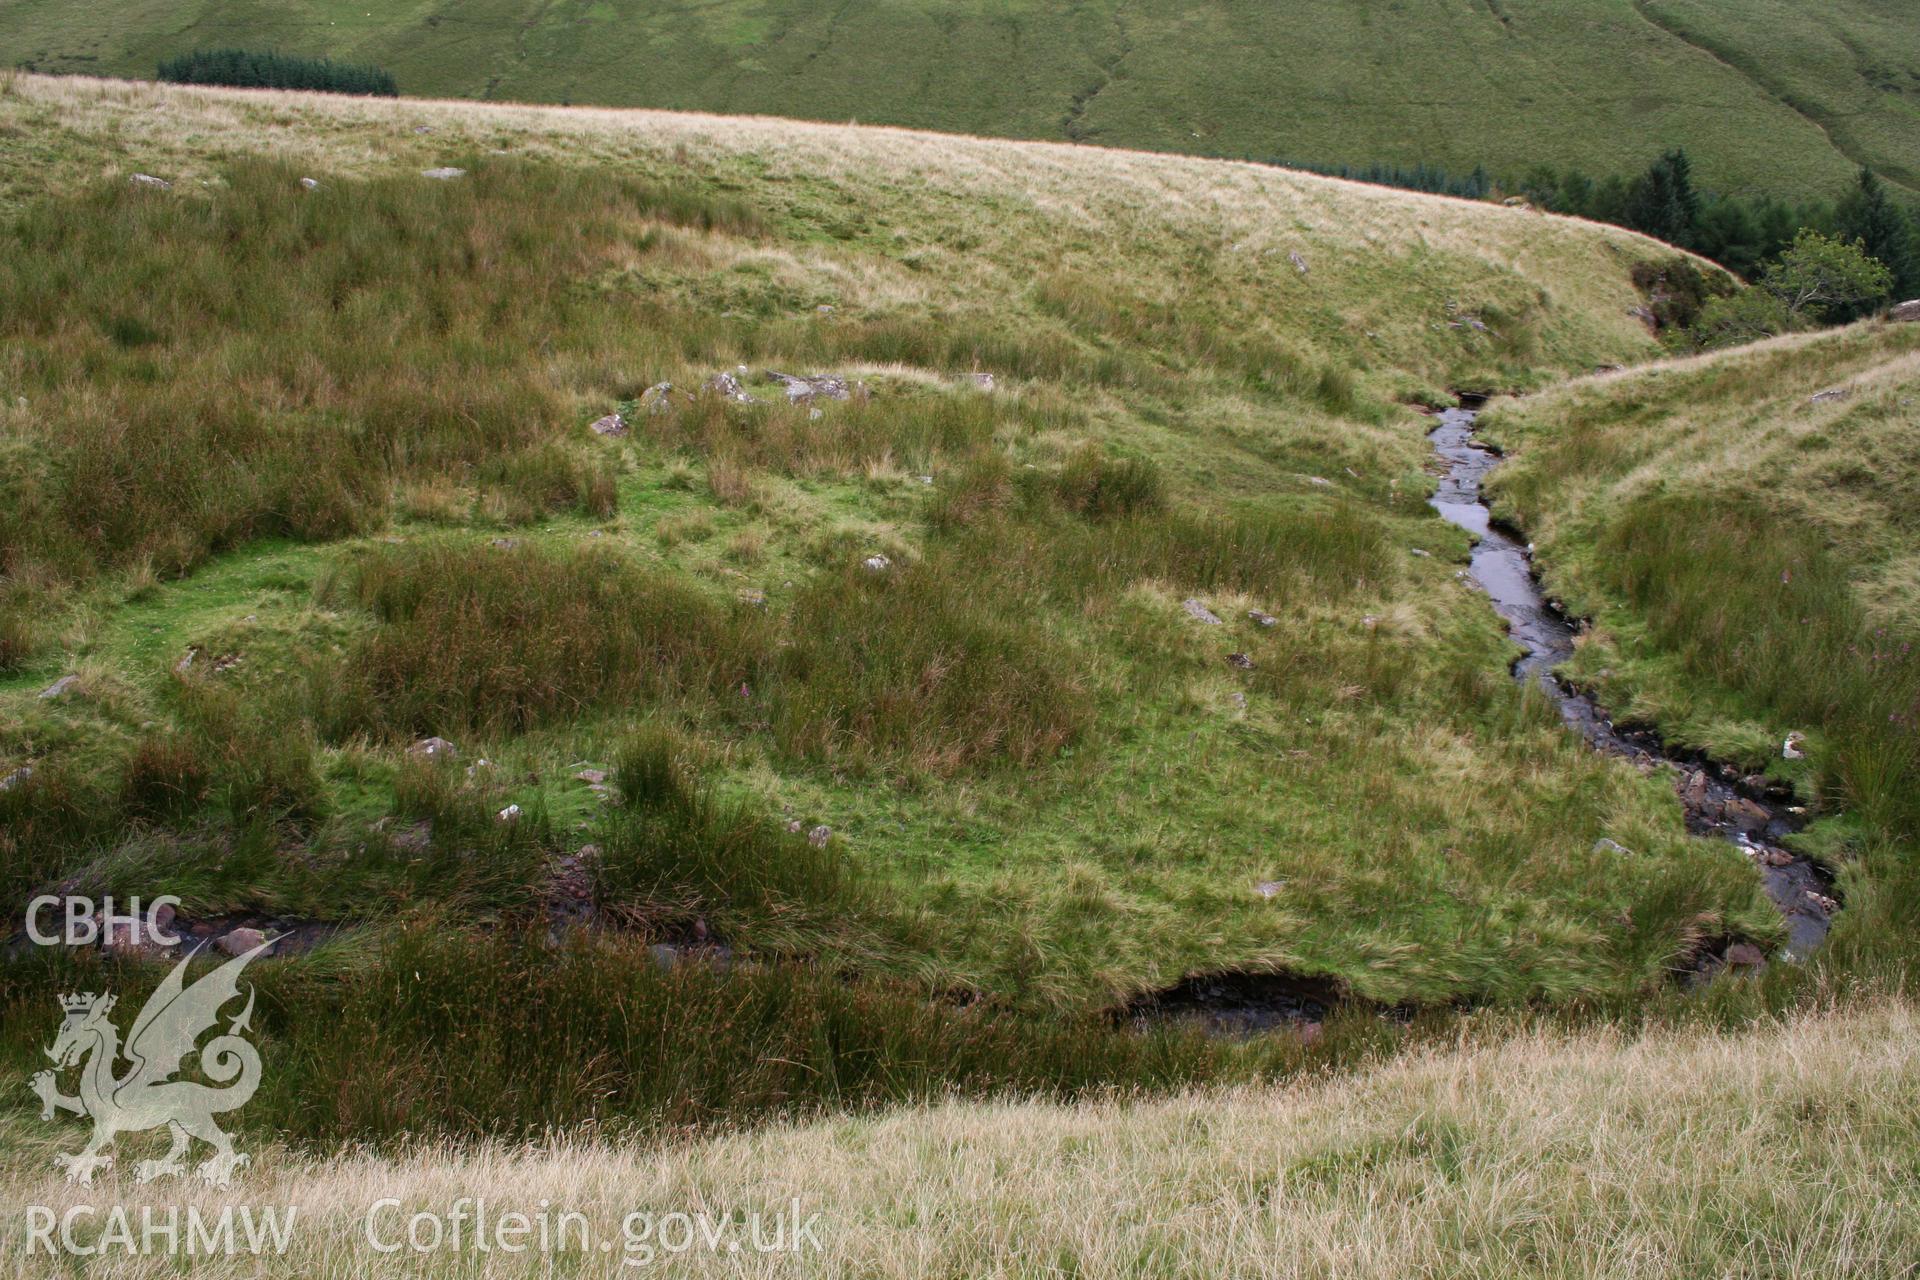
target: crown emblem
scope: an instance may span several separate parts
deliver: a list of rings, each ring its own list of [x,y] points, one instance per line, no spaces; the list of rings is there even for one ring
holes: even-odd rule
[[[102,997],[94,993],[73,993],[61,995],[60,1002],[63,1010],[69,1014],[90,1013],[98,1009],[101,1013],[110,1010],[114,1002],[113,996]]]

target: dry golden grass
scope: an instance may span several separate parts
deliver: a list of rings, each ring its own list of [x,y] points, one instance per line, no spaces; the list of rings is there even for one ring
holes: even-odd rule
[[[55,1145],[42,1125],[12,1125],[0,1188],[8,1205],[225,1204],[299,1205],[293,1248],[282,1258],[195,1263],[190,1273],[209,1276],[614,1274],[626,1213],[773,1211],[796,1200],[818,1219],[819,1253],[762,1256],[694,1250],[655,1262],[685,1275],[1041,1276],[1510,1277],[1901,1277],[1919,1267],[1920,1017],[1908,1003],[1882,1001],[1735,1032],[1532,1034],[1436,1050],[1328,1081],[1075,1105],[943,1105],[654,1147],[616,1145],[576,1135],[533,1149],[492,1146],[319,1156],[262,1150],[233,1193],[133,1187],[127,1160],[91,1190],[64,1184],[50,1168]],[[380,1220],[389,1236],[416,1210],[446,1215],[461,1196],[485,1200],[489,1213],[579,1210],[614,1255],[373,1254],[365,1242],[364,1215],[383,1196],[404,1202]],[[110,1273],[128,1280],[175,1274],[168,1261],[116,1259]],[[5,1251],[16,1258],[22,1218],[9,1212]]]

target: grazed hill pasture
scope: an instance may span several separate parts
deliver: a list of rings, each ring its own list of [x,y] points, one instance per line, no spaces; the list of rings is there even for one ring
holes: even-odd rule
[[[51,72],[152,77],[159,61],[194,49],[235,46],[376,63],[394,71],[405,94],[766,114],[1322,164],[1423,163],[1517,175],[1542,162],[1598,175],[1639,173],[1664,148],[1686,146],[1710,186],[1794,196],[1837,192],[1864,163],[1911,190],[1920,182],[1920,33],[1904,0],[1301,0],[1279,5],[1231,1],[1199,8],[1150,0],[1111,0],[1068,7],[950,3],[812,5],[786,0],[641,5],[628,0],[425,0],[374,6],[327,0],[143,0],[107,7],[70,0],[17,0],[0,11],[0,63]]]
[[[1222,969],[1306,973],[1379,1005],[1634,1003],[1665,988],[1703,942],[1779,933],[1744,857],[1684,831],[1667,780],[1590,754],[1507,677],[1511,646],[1460,570],[1467,544],[1429,511],[1425,403],[1461,388],[1521,388],[1654,355],[1629,272],[1667,248],[1613,228],[1230,163],[869,129],[636,112],[355,101],[19,77],[0,95],[6,250],[0,257],[0,562],[5,571],[0,888],[11,905],[51,882],[117,895],[179,893],[188,919],[276,918],[350,926],[328,946],[268,970],[261,1025],[288,1067],[264,1088],[253,1121],[300,1137],[533,1128],[596,1116],[687,1120],[935,1092],[1203,1079],[1370,1047],[1401,1033],[1364,1009],[1332,1020],[1323,1047],[1113,1034],[1101,1015],[1131,995]],[[84,962],[41,958],[0,969],[9,1068],[32,1059],[51,993],[89,980]],[[649,949],[724,942],[742,971],[659,970]],[[857,383],[851,399],[789,403],[765,370]],[[589,911],[606,927],[555,954],[543,945],[554,914]],[[456,758],[410,753],[429,734],[452,741]],[[708,387],[731,369],[754,404]]]

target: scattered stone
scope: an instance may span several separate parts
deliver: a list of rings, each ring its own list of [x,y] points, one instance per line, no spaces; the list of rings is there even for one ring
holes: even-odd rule
[[[1837,401],[1847,398],[1851,393],[1849,388],[1835,388],[1818,392],[1811,397],[1810,403],[1815,405]]]
[[[8,792],[29,781],[34,775],[34,769],[30,766],[21,766],[0,777],[0,793]]]
[[[1783,744],[1782,753],[1783,757],[1790,760],[1804,759],[1806,755],[1804,748],[1805,740],[1804,734],[1797,731],[1788,734]]]
[[[1696,770],[1687,772],[1680,793],[1684,804],[1691,809],[1705,809],[1709,795],[1706,773]]]
[[[1247,709],[1248,699],[1244,691],[1235,689],[1228,698],[1234,707],[1241,710]]]
[[[651,416],[656,416],[671,412],[672,408],[670,397],[674,388],[670,382],[662,382],[648,387],[642,394],[639,400],[640,406]]]
[[[1323,477],[1315,475],[1307,477],[1308,483],[1318,487],[1331,487],[1332,482]]]
[[[1182,602],[1182,607],[1189,616],[1195,620],[1210,626],[1223,625],[1223,621],[1209,609],[1199,600],[1191,598]]]
[[[826,848],[831,838],[832,834],[830,826],[822,824],[811,828],[808,832],[808,843],[815,848]]]
[[[497,820],[503,822],[513,822],[518,820],[522,812],[521,807],[514,803],[507,806],[498,812],[496,816]]]
[[[421,176],[430,179],[446,181],[459,178],[465,176],[466,170],[455,167],[447,166],[428,169],[421,172]]]
[[[922,474],[917,479],[925,486],[930,486],[934,484],[934,477],[930,474]]]
[[[1837,900],[1813,890],[1805,890],[1805,898],[1815,906],[1825,912],[1830,913],[1838,910],[1839,906]]]
[[[77,674],[66,674],[38,694],[39,700],[50,700],[59,699],[76,687],[79,681]]]
[[[1757,860],[1768,866],[1778,868],[1791,865],[1793,861],[1793,856],[1785,850],[1774,848],[1766,848],[1757,851]]]
[[[1380,620],[1376,615],[1366,615],[1361,619],[1363,627],[1369,630],[1373,630],[1377,627]]]
[[[745,390],[734,373],[720,372],[709,377],[702,388],[708,394],[717,395],[736,403],[757,403],[754,397]]]
[[[883,572],[890,568],[892,563],[888,557],[883,554],[876,554],[861,561],[863,567],[870,572],[878,573]]]
[[[1230,666],[1240,670],[1253,670],[1255,665],[1251,657],[1244,653],[1235,653],[1226,655],[1226,662]]]
[[[235,668],[243,662],[243,655],[236,653],[228,653],[222,655],[213,662],[211,670],[215,675],[222,674]]]
[[[184,655],[175,665],[173,670],[176,675],[184,677],[189,673],[200,651],[199,646],[190,646]]]
[[[755,588],[742,589],[739,595],[739,600],[744,604],[756,608],[766,608],[767,598],[763,590]]]
[[[1271,628],[1277,625],[1278,621],[1277,617],[1257,609],[1252,609],[1247,612],[1247,617],[1256,624],[1264,628]]]
[[[788,821],[787,830],[790,834],[801,834],[805,829],[804,823],[798,819]]]
[[[667,944],[652,944],[648,949],[650,956],[659,968],[664,971],[672,971],[679,962],[679,949]]]
[[[770,370],[763,375],[763,381],[781,384],[790,404],[808,403],[817,398],[825,398],[842,401],[849,400],[851,396],[846,379],[831,375],[797,376]]]
[[[1772,821],[1772,816],[1766,808],[1754,801],[1745,797],[1737,796],[1728,801],[1724,807],[1725,817],[1743,830],[1757,829],[1765,826]]]
[[[629,430],[627,423],[621,414],[615,412],[602,417],[590,424],[590,429],[594,434],[606,437],[621,437],[627,435]]]
[[[304,189],[310,191],[317,190],[320,185],[318,181],[310,177],[302,177],[299,181],[299,185]]]
[[[1409,550],[1411,555],[1418,558],[1431,558],[1431,552],[1421,548],[1413,548]]]
[[[834,313],[835,307],[831,304],[818,304],[815,309],[816,313],[820,315],[830,315]]]
[[[493,768],[493,762],[486,758],[479,758],[465,769],[465,776],[469,779],[473,779],[478,775]]]
[[[1766,962],[1764,953],[1756,946],[1750,943],[1741,942],[1730,945],[1725,952],[1725,962],[1730,967],[1764,967]]]
[[[172,186],[171,182],[152,175],[141,173],[134,173],[129,180],[132,186],[157,190],[170,190]]]
[[[417,135],[423,135],[433,133],[433,127],[423,124],[413,127],[413,133]]]
[[[1898,304],[1890,310],[1888,317],[1891,321],[1912,323],[1920,321],[1920,299],[1915,299]]]
[[[1591,849],[1593,853],[1608,853],[1620,855],[1632,856],[1632,851],[1619,843],[1610,838],[1603,837],[1595,842]]]
[[[1297,251],[1290,251],[1288,255],[1290,262],[1302,277],[1306,277],[1309,273],[1309,266],[1303,255]]]
[[[235,956],[243,955],[261,946],[266,940],[265,934],[259,929],[250,927],[235,928],[217,939],[216,946],[225,953]]]
[[[1285,882],[1281,880],[1268,880],[1257,882],[1254,887],[1255,892],[1263,898],[1270,899],[1276,897],[1284,887]]]
[[[976,389],[985,392],[992,392],[995,388],[995,375],[989,372],[974,372],[969,375],[971,383]]]
[[[451,759],[457,757],[457,750],[454,744],[443,738],[435,736],[420,739],[407,749],[408,756]]]
[[[606,770],[591,768],[585,768],[580,770],[574,775],[576,779],[591,784],[605,784],[609,775]]]

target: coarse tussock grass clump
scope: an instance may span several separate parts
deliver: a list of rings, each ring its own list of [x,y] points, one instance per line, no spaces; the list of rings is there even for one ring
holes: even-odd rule
[[[953,553],[875,573],[860,567],[820,576],[795,603],[778,661],[772,727],[781,748],[800,756],[846,764],[899,762],[937,775],[999,762],[1029,767],[1044,762],[1080,735],[1092,720],[1090,681],[1068,646],[1016,604],[1019,588],[993,565]]]
[[[415,1142],[433,1136],[533,1138],[557,1128],[596,1125],[613,1132],[667,1132],[999,1091],[1061,1097],[1119,1087],[1163,1088],[1179,1080],[1227,1080],[1299,1064],[1306,1055],[1296,1039],[1241,1046],[1181,1030],[1119,1036],[1098,1016],[1035,1016],[981,1002],[964,1005],[933,999],[922,985],[868,978],[854,982],[826,965],[738,959],[730,966],[712,966],[694,953],[669,969],[632,934],[578,935],[556,948],[539,929],[470,930],[457,916],[428,914],[381,929],[375,947],[325,952],[307,963],[262,966],[247,975],[259,992],[253,1029],[271,1069],[239,1122],[250,1132],[309,1142]],[[49,951],[0,970],[0,1007],[11,1024],[36,1023],[50,991],[83,988],[89,977],[72,959]],[[114,989],[137,1008],[164,971],[117,965]],[[0,1065],[28,1067],[26,1046],[7,1046]]]
[[[381,1032],[356,1009],[300,1082],[318,1087],[295,1101],[267,1077],[277,1113],[297,1116],[286,1136],[250,1138],[249,1198],[301,1207],[289,1251],[253,1260],[250,1275],[304,1278],[365,1249],[370,1204],[394,1196],[404,1207],[376,1223],[403,1241],[408,1214],[483,1200],[489,1220],[564,1207],[588,1217],[590,1243],[563,1254],[490,1252],[487,1274],[534,1277],[605,1239],[691,1276],[739,1276],[743,1254],[701,1248],[644,1255],[620,1230],[635,1205],[802,1206],[821,1248],[803,1254],[822,1274],[1129,1277],[1150,1274],[1522,1277],[1752,1274],[1756,1257],[1785,1259],[1780,1274],[1873,1280],[1907,1271],[1920,1248],[1907,1169],[1914,1140],[1915,1010],[1887,997],[1735,1028],[1475,1034],[1337,1074],[1189,1089],[1161,1099],[1093,1090],[1078,1098],[935,1096],[903,1106],[801,1120],[634,1142],[615,1132],[539,1133],[545,1095],[612,1112],[628,1100],[622,1069],[637,1066],[633,1089],[716,1102],[730,1096],[764,1100],[786,1085],[852,1104],[926,1076],[906,1055],[940,1043],[853,1022],[843,1002],[818,1010],[745,983],[713,984],[737,1003],[724,1021],[695,975],[646,976],[582,997],[584,962],[526,992],[505,962],[482,955],[456,985],[443,958],[411,939],[406,962],[426,961],[419,984],[385,978],[403,1028],[431,1027],[424,1061],[406,1059],[387,1037],[366,1042],[360,1070],[330,1074],[360,1043],[348,1031]],[[62,1213],[103,1193],[67,1182],[52,1159],[73,1137],[18,1114],[1,1122],[0,1195]],[[474,1034],[457,1016],[466,1006],[526,1008],[528,1044],[588,1045],[620,1018],[631,1031],[589,1076],[563,1076],[550,1058]],[[643,993],[677,984],[729,1034],[658,1052]],[[480,1141],[425,1138],[483,1088],[514,1102],[531,1133]],[[299,1140],[308,1132],[393,1133],[405,1122],[421,1139],[350,1149]],[[462,1275],[472,1256],[399,1252],[407,1275]],[[473,1075],[428,1079],[456,1043],[478,1049]],[[119,1268],[131,1280],[177,1275],[178,1260],[146,1254]],[[169,1194],[209,1215],[233,1194],[188,1185]],[[865,1065],[833,1072],[820,1049],[836,1038]],[[1065,1031],[1037,1051],[1032,1075],[1077,1044]],[[764,1275],[794,1269],[791,1255],[768,1255]],[[557,999],[553,1017],[537,1018],[529,995]],[[767,1053],[752,1060],[737,1051],[758,1033]]]
[[[527,545],[507,547],[451,541],[374,549],[321,588],[323,596],[364,609],[380,624],[316,682],[324,720],[337,735],[365,727],[395,734],[513,734],[606,705],[641,706],[738,687],[765,647],[750,625],[675,573],[638,567],[616,553],[587,549],[558,554]]]
[[[665,726],[648,726],[628,738],[615,758],[613,782],[621,802],[604,821],[595,868],[595,896],[603,913],[652,930],[681,933],[706,920],[730,937],[744,927],[749,937],[767,940],[798,928],[857,925],[864,898],[840,845],[812,840],[807,831],[789,832],[750,804],[721,800],[699,776],[685,740]]]
[[[73,577],[144,561],[163,574],[186,571],[216,551],[270,535],[322,541],[365,529],[383,519],[394,480],[468,475],[517,523],[556,509],[604,514],[612,508],[611,476],[562,442],[576,427],[570,401],[551,377],[528,369],[528,352],[553,345],[574,358],[605,360],[639,339],[618,329],[615,310],[568,285],[662,220],[752,235],[756,224],[736,202],[600,171],[565,178],[537,165],[487,159],[457,184],[394,176],[301,188],[296,169],[267,161],[236,160],[207,191],[149,192],[118,182],[26,207],[0,230],[0,372],[32,406],[23,427],[42,464],[0,472],[0,566]]]
[[[1164,482],[1159,465],[1149,458],[1112,457],[1098,446],[1090,443],[1075,451],[1063,465],[1057,483],[1061,503],[1069,509],[1092,520],[1157,512],[1166,506]]]

